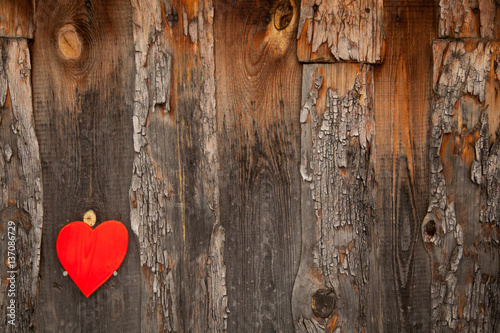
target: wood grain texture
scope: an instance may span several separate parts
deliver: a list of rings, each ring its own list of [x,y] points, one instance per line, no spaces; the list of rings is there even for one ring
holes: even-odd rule
[[[139,239],[142,269],[141,330],[149,332],[220,332],[224,331],[227,306],[225,286],[224,247],[224,229],[218,222],[218,166],[215,97],[215,70],[213,28],[214,9],[211,0],[199,1],[133,1],[134,19],[135,66],[134,147],[136,153],[130,191],[132,228]]]
[[[34,31],[35,5],[35,0],[3,0],[0,4],[0,37],[33,38]]]
[[[300,120],[302,124],[301,173],[303,179],[302,212],[302,252],[300,269],[295,282],[293,297],[294,320],[297,332],[359,332],[367,330],[370,264],[370,232],[376,219],[375,152],[372,148],[375,138],[375,128],[373,104],[373,69],[370,65],[348,64],[304,65],[303,87],[311,86],[309,94],[304,94]],[[331,294],[318,299],[318,290],[329,289]],[[335,304],[330,310],[325,305],[329,296]]]
[[[315,0],[302,0],[300,8],[300,15],[298,31],[298,42],[297,53],[300,62],[332,62],[345,61],[371,63],[379,63],[383,61],[384,47],[383,17],[384,9],[383,0],[356,0],[352,1],[332,0],[321,1]]]
[[[431,188],[428,212],[422,224],[422,237],[432,260],[432,318],[431,327],[433,332],[453,331],[466,332],[497,332],[500,327],[498,308],[500,301],[500,267],[499,234],[498,183],[500,169],[498,157],[500,144],[497,95],[486,92],[500,89],[496,65],[500,57],[498,43],[471,39],[467,40],[438,40],[433,43],[434,63],[433,91],[435,95],[433,105],[431,147],[429,154],[431,165]]]
[[[429,189],[428,138],[430,130],[431,105],[432,55],[431,42],[437,35],[438,9],[436,1],[385,1],[384,29],[386,37],[386,53],[383,65],[374,67],[375,103],[375,115],[377,130],[376,145],[377,149],[376,176],[378,187],[378,211],[379,219],[371,240],[376,252],[376,270],[369,289],[375,294],[372,299],[369,331],[400,332],[429,332],[429,318],[431,309],[430,294],[429,258],[420,239],[420,227],[427,210]]]
[[[293,332],[290,297],[299,262],[300,244],[300,186],[298,165],[299,155],[299,122],[301,67],[296,59],[296,39],[298,16],[298,2],[290,1],[293,13],[288,25],[280,30],[275,26],[282,27],[276,20],[281,15],[276,15],[281,1],[258,1],[242,0],[230,2],[219,0],[215,2],[215,40],[217,115],[220,174],[220,221],[225,230],[225,244],[226,282],[229,311],[227,321],[227,332]]]
[[[38,276],[40,265],[40,251],[43,219],[41,167],[38,141],[35,135],[33,116],[31,78],[31,67],[30,54],[27,41],[22,39],[0,39],[0,203],[0,251],[2,258],[0,269],[1,279],[0,310],[5,314],[0,321],[0,331],[5,332],[26,332],[32,330],[34,325],[34,311],[38,304]],[[7,307],[13,299],[15,303],[15,318],[7,317]],[[15,223],[14,230],[9,227],[9,220]],[[6,323],[11,319],[15,326]],[[14,287],[9,286],[12,280]],[[14,292],[14,297],[8,296]],[[14,256],[15,260],[8,259]],[[10,238],[11,234],[15,239]]]
[[[93,0],[74,2],[52,0],[44,2],[37,12],[37,26],[33,48],[33,83],[36,130],[39,139],[42,162],[44,193],[44,237],[42,243],[42,263],[40,273],[40,292],[35,325],[40,331],[65,332],[107,332],[111,331],[138,332],[140,325],[140,286],[139,253],[136,239],[131,237],[126,257],[116,276],[109,280],[87,299],[68,276],[63,276],[63,269],[56,255],[56,237],[63,226],[69,222],[81,220],[89,208],[96,212],[98,224],[107,220],[118,220],[131,229],[128,192],[130,185],[133,158],[132,119],[134,84],[134,61],[133,54],[132,9],[128,1],[103,1]]]
[[[472,37],[492,39],[500,37],[498,21],[498,15],[500,12],[497,1],[493,0],[473,0],[469,1],[457,0],[440,0],[439,5],[440,10],[439,25],[439,37],[452,37],[459,38]]]

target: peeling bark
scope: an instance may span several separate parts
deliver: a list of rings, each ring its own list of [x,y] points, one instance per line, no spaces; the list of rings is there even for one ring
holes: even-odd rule
[[[500,83],[494,73],[493,63],[498,53],[498,44],[475,40],[442,40],[434,42],[434,79],[433,86],[435,95],[433,108],[431,142],[429,154],[431,165],[431,194],[428,212],[422,224],[422,237],[432,260],[433,281],[431,286],[432,308],[432,329],[435,333],[450,330],[456,331],[493,332],[498,329],[499,319],[498,309],[500,304],[499,274],[500,260],[497,222],[500,216],[494,202],[498,186],[493,193],[491,187],[498,178],[498,139],[490,134],[488,117],[497,113],[496,101],[487,94],[488,86],[499,87]]]
[[[166,113],[170,108],[170,84],[172,55],[167,47],[168,43],[162,20],[162,10],[160,1],[133,1],[134,38],[135,54],[135,89],[133,118],[134,134],[133,141],[136,154],[134,161],[133,174],[129,195],[131,200],[131,225],[135,235],[139,238],[141,267],[143,267],[143,288],[147,291],[142,293],[141,318],[146,319],[141,325],[144,331],[156,330],[169,332],[181,330],[178,293],[173,276],[177,272],[173,271],[174,265],[179,259],[170,243],[175,243],[174,239],[167,237],[173,230],[168,214],[167,203],[173,195],[173,189],[167,177],[163,176],[161,166],[154,163],[151,148],[158,144],[155,139],[162,142],[165,138],[148,138],[146,125],[149,118],[154,112],[161,113],[161,105]]]
[[[300,15],[298,31],[298,53],[299,61],[308,62],[327,62],[348,61],[372,63],[382,63],[383,53],[383,0],[357,1],[346,2],[337,0],[320,1],[316,0],[306,0],[301,2]]]
[[[207,284],[208,274],[212,274],[211,281],[224,282],[225,271],[223,264],[223,232],[213,226],[218,225],[218,172],[215,101],[215,69],[213,49],[213,6],[210,0],[195,3],[148,1],[133,1],[134,13],[134,36],[136,55],[136,87],[134,117],[134,148],[136,152],[130,195],[131,201],[131,219],[134,232],[139,239],[144,288],[142,314],[144,330],[157,330],[171,332],[201,330],[199,331],[222,332],[225,326],[226,309],[222,304],[227,304],[225,288]],[[219,306],[209,311],[207,303]],[[209,252],[209,242],[213,243],[211,250],[211,258]],[[197,225],[199,234],[193,232]],[[172,94],[176,99],[172,103]]]
[[[303,242],[309,247],[303,255],[301,265],[294,290],[294,300],[297,332],[319,332],[336,330],[352,332],[366,330],[368,306],[369,258],[370,253],[369,234],[376,217],[375,211],[376,193],[374,177],[375,152],[373,148],[375,129],[373,114],[373,73],[370,65],[335,65],[315,66],[309,65],[303,70],[313,71],[312,88],[301,112],[303,135],[310,135],[310,139],[303,140],[303,164],[301,168],[308,175],[305,180],[312,179],[303,185],[309,186],[311,197],[304,200],[312,200],[314,216],[303,215],[303,224],[314,224],[314,235],[303,235]],[[313,306],[314,318],[310,313],[308,298],[314,297],[306,285],[313,272],[316,280],[308,282],[314,286],[318,285],[333,292],[325,294],[336,304],[331,314],[325,309],[317,309]],[[334,75],[341,66],[340,72],[349,73],[351,78],[344,82]],[[312,228],[303,226],[303,234],[312,233]],[[307,145],[312,141],[312,146]]]
[[[2,257],[1,275],[2,279],[2,291],[0,295],[0,307],[3,314],[0,327],[3,332],[26,331],[32,330],[34,325],[34,311],[38,303],[38,279],[40,264],[40,251],[43,219],[41,166],[38,141],[35,135],[32,102],[31,75],[31,64],[27,41],[22,39],[14,40],[0,39],[0,189],[1,204],[0,209],[0,242]],[[9,267],[7,258],[8,240],[9,221],[15,222],[15,248],[13,252],[16,257],[15,267]],[[6,307],[12,299],[16,302],[14,326],[7,324],[8,316]],[[15,296],[8,298],[9,279],[12,271],[16,271],[14,280]]]
[[[219,225],[215,225],[212,233],[209,251],[208,266],[207,281],[209,301],[208,304],[209,313],[208,318],[208,327],[207,332],[226,332],[227,328],[227,315],[229,312],[228,305],[226,279],[226,267],[224,263],[224,252],[225,232],[223,227]]]
[[[439,5],[440,9],[439,32],[439,37],[455,37],[459,38],[470,37],[493,39],[498,36],[496,32],[497,20],[497,1],[493,0],[440,0]]]

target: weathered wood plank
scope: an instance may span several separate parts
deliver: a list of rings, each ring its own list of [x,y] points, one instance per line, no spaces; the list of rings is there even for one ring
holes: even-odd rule
[[[298,1],[289,1],[291,17],[278,22],[283,15],[277,13],[283,5],[278,1],[255,1],[251,0],[229,1],[217,0],[215,4],[215,40],[217,115],[218,122],[220,174],[220,221],[225,230],[225,261],[227,269],[226,279],[229,309],[227,327],[227,332],[293,332],[290,297],[299,262],[300,244],[300,185],[298,165],[299,155],[299,121],[301,68],[296,58],[296,39],[298,16]]]
[[[298,45],[297,50],[299,61],[306,62],[333,62],[344,61],[374,63],[382,62],[384,50],[383,14],[384,10],[383,0],[356,0],[352,1],[334,0],[319,1],[315,0],[302,0],[300,8],[300,15],[298,31]]]
[[[433,106],[431,144],[429,154],[431,165],[431,187],[429,208],[422,225],[422,237],[432,259],[432,317],[431,327],[433,332],[464,331],[497,332],[500,327],[500,316],[498,309],[500,302],[500,254],[498,237],[500,230],[500,213],[498,197],[500,173],[500,139],[498,135],[499,123],[499,97],[491,92],[500,89],[497,64],[500,59],[499,46],[497,42],[470,39],[468,40],[438,40],[433,43],[434,61],[434,71],[433,88],[435,95]]]
[[[396,332],[429,331],[430,295],[430,260],[420,240],[420,224],[426,214],[429,190],[428,139],[431,105],[432,53],[431,42],[437,35],[438,12],[437,1],[396,1],[384,1],[384,28],[386,39],[386,53],[383,65],[374,67],[375,103],[375,115],[377,130],[376,147],[377,151],[376,176],[378,187],[378,210],[379,220],[373,234],[372,241],[376,251],[376,271],[369,289],[373,292],[370,331]]]
[[[139,254],[136,238],[131,237],[126,257],[116,276],[109,280],[87,299],[69,277],[63,276],[63,269],[56,255],[55,249],[58,232],[66,223],[82,219],[85,212],[90,209],[95,211],[98,223],[111,219],[121,221],[130,231],[129,191],[133,158],[132,135],[132,117],[134,89],[134,61],[133,54],[132,9],[129,1],[121,0],[104,1],[92,0],[73,2],[52,0],[43,2],[38,8],[36,20],[37,26],[33,48],[33,84],[36,128],[42,160],[44,195],[44,220],[39,302],[36,326],[44,331],[61,332],[107,332],[111,331],[138,332],[140,325],[140,277]]]
[[[370,232],[376,219],[375,152],[375,128],[373,104],[374,91],[372,66],[355,64],[304,65],[303,88],[311,87],[309,93],[303,93],[303,105],[300,117],[302,128],[301,168],[302,184],[302,252],[300,269],[295,282],[293,297],[294,320],[297,332],[361,332],[366,330],[370,314],[369,310],[370,242]]]
[[[0,37],[10,37],[33,38],[34,28],[35,4],[35,0],[4,0],[0,2]]]
[[[135,69],[134,143],[135,155],[133,176],[130,190],[132,227],[139,240],[140,245],[142,272],[141,330],[149,332],[220,332],[224,331],[227,306],[225,283],[224,250],[224,229],[218,222],[218,171],[215,102],[215,70],[213,28],[214,9],[211,0],[197,1],[154,1],[133,1],[134,15]]]
[[[0,213],[0,251],[2,258],[0,269],[1,280],[0,309],[3,315],[0,324],[0,331],[5,332],[26,332],[33,329],[34,321],[34,311],[38,304],[38,277],[40,262],[41,235],[43,219],[41,167],[38,142],[35,134],[33,116],[31,81],[31,64],[27,41],[20,39],[12,40],[0,39],[0,196],[1,200]],[[14,310],[8,309],[12,301],[14,301]]]
[[[468,1],[460,0],[440,0],[439,5],[440,10],[439,25],[439,37],[456,37],[458,38],[473,37],[492,39],[500,37],[498,21],[498,15],[500,11],[496,0],[472,0]]]

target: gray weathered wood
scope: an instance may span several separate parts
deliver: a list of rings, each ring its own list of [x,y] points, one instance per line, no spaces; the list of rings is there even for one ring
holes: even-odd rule
[[[129,1],[53,1],[43,1],[43,6],[38,6],[36,21],[37,25],[33,47],[33,89],[36,132],[39,139],[44,189],[44,219],[42,247],[42,261],[39,280],[40,284],[35,326],[41,331],[54,332],[107,332],[111,331],[138,332],[140,325],[140,268],[137,242],[131,231],[127,254],[117,276],[113,276],[87,299],[68,276],[63,276],[63,269],[56,254],[56,238],[61,228],[69,222],[82,220],[85,212],[91,208],[97,214],[97,224],[110,219],[121,221],[130,231],[131,227],[128,190],[130,186],[133,157],[132,134],[132,119],[134,84],[134,61],[133,54],[132,9]]]
[[[226,283],[229,311],[227,321],[227,332],[293,332],[291,308],[292,289],[299,262],[300,244],[300,185],[298,163],[300,150],[299,143],[299,123],[301,68],[296,59],[296,39],[298,16],[298,1],[289,1],[290,9],[284,3],[280,8],[280,1],[225,1],[219,0],[215,3],[215,21],[214,32],[216,69],[217,123],[220,170],[220,221],[225,230],[225,245]]]
[[[2,314],[0,322],[0,331],[5,332],[26,332],[33,329],[34,321],[34,312],[38,305],[38,277],[40,265],[40,251],[43,219],[41,166],[38,141],[35,135],[32,102],[31,75],[31,61],[27,41],[22,39],[0,39],[0,203],[0,251],[2,258],[0,269],[1,279],[0,309]],[[7,317],[7,307],[13,299],[15,303],[15,317]],[[9,220],[15,223],[14,229],[9,228]],[[14,233],[15,239],[10,238],[9,230]],[[16,248],[12,252],[8,245],[12,245]],[[16,325],[7,324],[10,319]],[[15,261],[8,259],[14,255]],[[13,289],[9,284],[13,280]],[[14,293],[13,298],[10,292]]]
[[[219,223],[218,192],[218,165],[215,102],[215,72],[213,26],[214,9],[211,0],[197,1],[133,1],[134,17],[135,68],[134,144],[135,154],[132,182],[130,190],[132,227],[140,243],[142,274],[141,331],[192,332],[222,332],[225,327],[226,310],[224,254],[224,229]]]

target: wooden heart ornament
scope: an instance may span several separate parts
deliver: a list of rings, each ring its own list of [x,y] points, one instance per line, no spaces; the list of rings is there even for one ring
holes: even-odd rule
[[[87,298],[111,277],[114,271],[118,269],[125,257],[128,246],[128,233],[127,229],[121,222],[110,220],[100,224],[94,229],[87,224],[79,221],[70,223],[63,227],[59,233],[56,244],[57,254],[62,265],[72,279]]]

